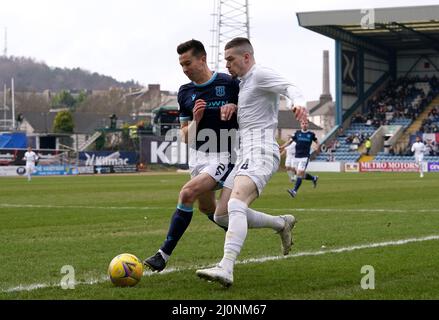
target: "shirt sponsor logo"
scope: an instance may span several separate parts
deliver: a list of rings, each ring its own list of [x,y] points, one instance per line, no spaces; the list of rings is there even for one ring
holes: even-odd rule
[[[210,101],[206,103],[206,109],[212,109],[219,108],[229,103],[227,102],[229,101],[220,100],[218,101]]]
[[[216,86],[216,95],[219,97],[224,97],[225,95],[225,86]]]

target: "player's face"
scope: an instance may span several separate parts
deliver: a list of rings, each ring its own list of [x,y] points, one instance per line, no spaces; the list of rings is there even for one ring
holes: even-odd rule
[[[192,50],[189,50],[179,56],[179,62],[182,67],[183,71],[188,78],[192,81],[196,81],[201,73],[203,72],[204,68],[203,68],[206,62],[205,60],[205,56],[197,57],[192,54]]]
[[[245,73],[245,54],[238,54],[235,49],[236,48],[231,48],[226,50],[225,49],[225,53],[226,67],[232,77],[241,77],[246,74]]]
[[[301,127],[303,131],[309,130],[308,129],[308,123],[307,122],[303,122],[302,120],[301,125]]]

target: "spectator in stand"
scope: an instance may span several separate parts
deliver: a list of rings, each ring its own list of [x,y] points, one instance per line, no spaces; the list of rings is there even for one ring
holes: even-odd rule
[[[427,139],[426,144],[426,152],[425,154],[427,155],[434,156],[435,143],[434,142],[432,139]]]
[[[372,144],[371,140],[369,139],[371,138],[367,138],[365,145],[366,149],[366,155],[369,156]]]
[[[357,133],[353,138],[352,143],[350,147],[350,150],[357,150],[360,143],[360,140]]]
[[[340,137],[344,137],[345,135],[343,127],[340,127],[338,130],[338,136]]]
[[[394,154],[395,156],[395,152],[393,146],[390,146],[389,149],[389,154],[393,156]]]

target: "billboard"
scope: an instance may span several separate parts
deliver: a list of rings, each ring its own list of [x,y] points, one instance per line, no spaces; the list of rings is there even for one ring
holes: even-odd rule
[[[418,172],[419,170],[417,165],[413,162],[360,162],[360,171],[363,172]]]
[[[75,175],[79,173],[76,167],[67,165],[38,165],[35,167],[36,171],[32,174],[35,176],[44,176],[65,175]],[[22,176],[26,175],[26,166],[0,166],[0,176]]]
[[[431,172],[439,172],[439,162],[429,162],[428,165],[428,171]]]
[[[88,152],[79,152],[79,166],[117,166],[136,165],[138,161],[138,156],[136,152],[116,151],[92,151]]]
[[[188,160],[188,145],[179,141],[167,141],[165,137],[155,136],[143,136],[140,143],[141,149],[140,162],[148,164],[157,164],[172,165],[183,168],[187,168]]]

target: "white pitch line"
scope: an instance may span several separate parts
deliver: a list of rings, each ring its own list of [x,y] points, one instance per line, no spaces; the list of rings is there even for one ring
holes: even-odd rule
[[[241,264],[262,263],[270,261],[295,258],[307,256],[316,256],[337,253],[351,252],[358,250],[392,246],[398,246],[410,243],[421,242],[426,241],[439,240],[439,235],[431,235],[419,238],[412,238],[390,241],[357,245],[326,250],[310,251],[299,252],[288,256],[271,256],[256,258],[251,258],[236,262],[236,264]],[[31,291],[43,288],[54,288],[62,286],[59,284],[43,284],[21,285],[0,291],[3,293],[8,293],[26,291]],[[155,273],[150,271],[145,271],[144,276],[162,275],[177,272],[186,271],[214,266],[215,264],[204,266],[192,266],[184,268],[169,268],[159,273]],[[98,279],[88,279],[90,280],[76,282],[75,285],[91,285],[101,283],[108,281],[108,276],[102,276]]]
[[[292,212],[296,211],[297,212],[340,212],[338,213],[345,212],[361,212],[365,213],[369,212],[378,213],[407,213],[418,212],[422,213],[427,212],[439,212],[439,209],[381,209],[378,208],[374,209],[368,209],[346,208],[284,208],[286,209],[278,208],[254,208],[260,210],[275,211],[286,212],[284,211]]]
[[[0,208],[35,208],[58,209],[91,209],[114,210],[158,210],[165,209],[164,207],[125,207],[103,206],[88,206],[66,205],[45,205],[25,204],[0,204]],[[166,208],[167,210],[171,208]]]
[[[356,208],[263,208],[255,207],[255,209],[259,210],[279,212],[336,212],[340,213],[345,212],[361,212],[365,213],[369,212],[374,213],[407,213],[418,212],[422,213],[429,212],[439,212],[439,209],[393,209],[369,208],[371,209],[363,208],[358,209]],[[21,204],[10,204],[6,203],[4,204],[0,204],[0,208],[35,208],[58,209],[85,209],[108,210],[136,210],[140,211],[157,210],[174,210],[176,207],[129,207],[107,206],[89,206],[67,205]]]

